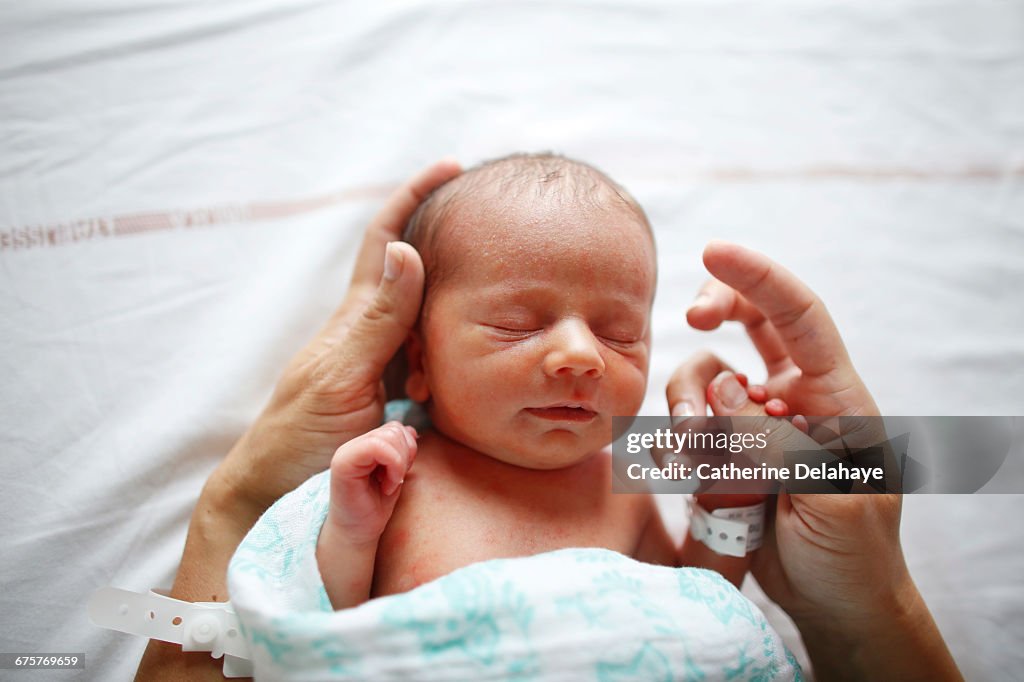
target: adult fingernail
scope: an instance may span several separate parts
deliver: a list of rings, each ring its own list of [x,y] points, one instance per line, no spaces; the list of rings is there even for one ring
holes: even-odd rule
[[[734,374],[726,372],[717,385],[715,391],[719,399],[725,407],[732,409],[736,409],[743,406],[747,399],[746,391],[737,379]]]
[[[402,270],[403,260],[394,242],[389,242],[386,247],[383,278],[388,281],[395,281],[400,275]]]
[[[674,404],[671,410],[671,416],[676,417],[691,417],[696,415],[695,410],[693,405],[690,401],[684,400]]]

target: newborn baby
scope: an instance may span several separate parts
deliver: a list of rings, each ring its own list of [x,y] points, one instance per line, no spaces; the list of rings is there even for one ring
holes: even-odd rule
[[[612,417],[637,414],[645,394],[650,350],[650,316],[657,277],[652,229],[638,203],[603,173],[585,164],[553,155],[515,155],[477,166],[439,188],[416,210],[405,235],[421,254],[427,275],[421,317],[406,344],[408,366],[407,395],[425,407],[433,427],[420,434],[393,421],[340,447],[332,460],[330,509],[318,540],[317,558],[328,595],[336,609],[357,605],[372,597],[403,592],[477,561],[534,554],[569,547],[604,547],[644,561],[678,566],[680,560],[649,495],[612,494],[610,452]]]

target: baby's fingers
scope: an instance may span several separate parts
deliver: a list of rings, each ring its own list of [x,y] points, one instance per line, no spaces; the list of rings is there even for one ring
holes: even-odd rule
[[[332,478],[352,481],[360,479],[373,480],[379,484],[381,491],[384,495],[392,495],[401,484],[415,454],[416,448],[415,438],[409,430],[396,422],[391,422],[345,444],[336,452],[331,466]]]
[[[389,497],[394,494],[404,482],[405,475],[411,466],[417,447],[415,436],[415,430],[395,422],[391,422],[380,428],[387,431],[384,437],[391,447],[381,451],[381,455],[377,460],[382,470],[378,477],[382,494]]]

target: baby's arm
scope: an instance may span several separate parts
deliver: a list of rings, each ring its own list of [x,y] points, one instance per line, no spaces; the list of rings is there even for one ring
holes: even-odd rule
[[[679,554],[679,565],[704,568],[717,571],[736,586],[740,587],[752,563],[753,557],[752,553],[742,557],[734,557],[719,554],[703,543],[695,539],[687,532]],[[696,496],[696,503],[709,512],[722,508],[746,507],[764,502],[767,496],[762,494],[710,494]],[[750,399],[765,405],[766,412],[772,416],[785,416],[789,414],[788,404],[777,398],[769,398],[767,388],[761,385],[748,385],[747,376],[737,373],[737,379],[746,390]]]
[[[743,580],[751,565],[753,558],[753,552],[743,557],[734,557],[719,554],[687,532],[679,556],[679,565],[696,567],[717,571],[737,587],[741,587]],[[697,503],[708,512],[721,508],[731,508],[751,506],[763,502],[768,496],[761,494],[709,494],[696,496]]]
[[[643,518],[645,518],[644,524],[634,556],[638,561],[654,564],[674,567],[678,565],[678,550],[670,535],[665,527],[659,510],[652,495],[646,495]]]
[[[316,556],[326,591],[335,610],[359,605],[369,599],[378,542],[392,514],[406,473],[414,461],[417,448],[414,428],[391,422],[344,444],[336,451],[331,463],[330,504],[328,513],[318,539]]]
[[[747,394],[751,401],[764,405],[766,413],[771,416],[778,417],[789,416],[789,409],[787,403],[779,398],[769,398],[767,386],[754,384],[748,386],[748,380],[747,376],[741,373],[737,373],[736,376],[741,385],[747,390]]]
[[[716,571],[739,588],[752,562],[753,554],[738,558],[719,554],[699,541],[692,538],[688,532],[681,547],[676,546],[665,528],[653,497],[647,495],[649,505],[646,514],[647,520],[634,556],[637,560],[649,563],[670,566],[692,566]],[[749,506],[765,500],[765,495],[742,495],[711,494],[699,496],[699,502],[708,512],[719,508]]]

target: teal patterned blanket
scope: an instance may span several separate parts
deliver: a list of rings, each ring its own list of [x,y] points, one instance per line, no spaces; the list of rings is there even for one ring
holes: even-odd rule
[[[374,599],[359,607],[335,612],[331,608],[316,563],[315,546],[328,506],[327,473],[314,477],[269,508],[238,549],[229,566],[229,591],[253,655],[256,679],[272,680],[754,680],[758,681],[802,679],[799,666],[760,611],[717,573],[691,568],[674,569],[641,563],[615,552],[601,549],[567,549],[524,558],[493,560],[471,565],[403,594]]]

